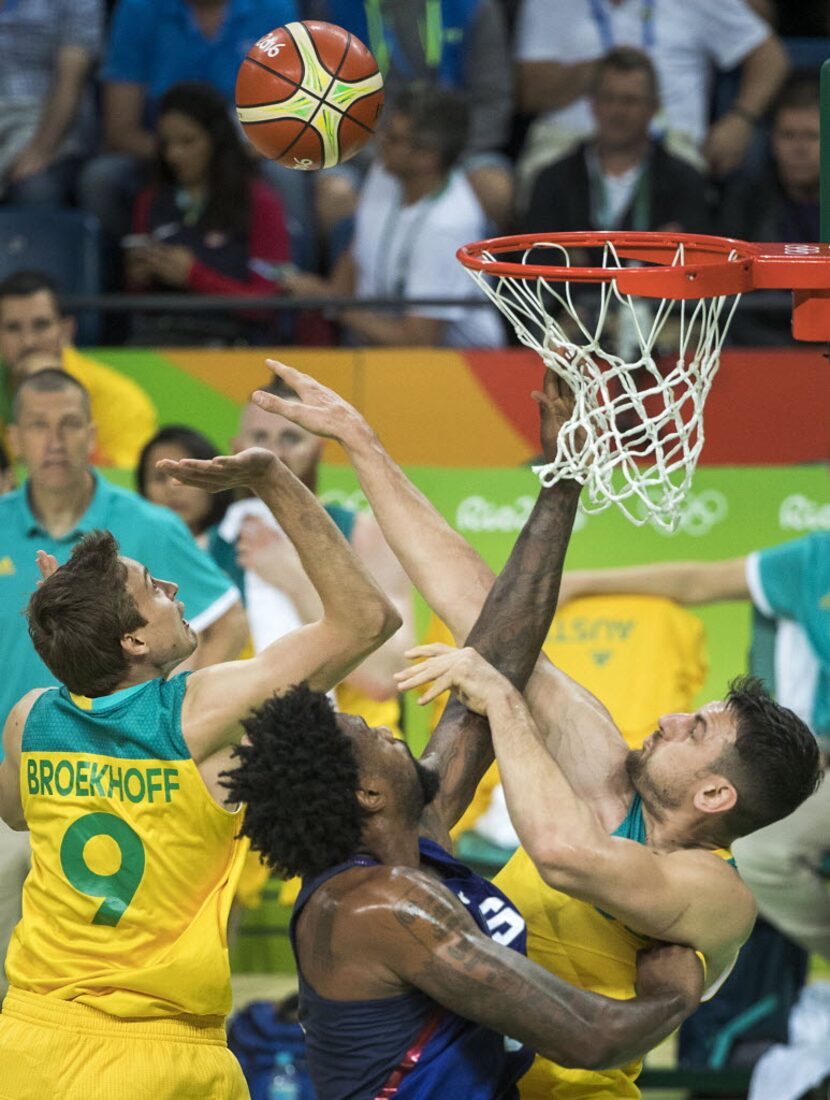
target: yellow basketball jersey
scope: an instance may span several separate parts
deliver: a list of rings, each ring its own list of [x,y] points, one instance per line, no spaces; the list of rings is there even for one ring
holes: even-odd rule
[[[545,884],[528,855],[520,848],[494,880],[506,894],[526,920],[528,940],[528,957],[546,970],[583,989],[622,999],[633,998],[637,951],[649,942],[587,903],[575,899]],[[600,1072],[564,1068],[538,1056],[520,1084],[521,1100],[635,1100],[640,1094],[635,1082],[642,1063],[635,1062],[618,1069]]]
[[[14,932],[7,958],[9,984],[21,990],[85,1004],[118,1017],[225,1016],[230,1008],[230,977],[226,931],[228,914],[243,860],[237,838],[240,816],[219,806],[208,791],[181,735],[180,714],[188,676],[178,676],[168,681],[156,680],[94,700],[71,696],[64,687],[47,691],[34,703],[22,734],[21,793],[32,844],[32,867],[23,889],[23,919]]]
[[[635,997],[636,953],[653,941],[634,932],[590,903],[578,900],[547,885],[524,850],[519,849],[494,880],[513,902],[526,921],[528,957],[551,973],[583,989],[618,999],[629,999]],[[641,1059],[614,1070],[596,1071],[565,1068],[537,1056],[530,1070],[520,1083],[521,1100],[634,1100],[641,1095],[635,1081],[642,1067]],[[645,845],[646,831],[640,796],[635,793],[625,818],[613,834]],[[732,863],[731,853],[725,848],[712,853]]]

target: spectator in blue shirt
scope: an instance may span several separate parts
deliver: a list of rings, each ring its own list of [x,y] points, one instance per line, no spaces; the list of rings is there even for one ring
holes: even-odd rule
[[[95,124],[90,73],[101,45],[103,0],[10,0],[0,5],[0,40],[3,52],[0,67],[0,196],[11,204],[61,205],[69,196],[81,156],[91,149]]]
[[[133,203],[144,181],[144,169],[152,160],[157,145],[152,129],[161,95],[177,82],[199,80],[217,88],[232,110],[237,69],[251,45],[267,32],[297,18],[296,0],[118,0],[114,11],[102,74],[103,90],[103,135],[107,151],[87,164],[80,181],[80,203],[86,209],[97,214],[111,241],[128,233]]]

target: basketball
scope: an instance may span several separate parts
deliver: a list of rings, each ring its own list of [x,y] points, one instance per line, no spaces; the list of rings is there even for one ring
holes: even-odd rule
[[[372,137],[384,103],[383,80],[373,55],[356,37],[337,25],[318,21],[288,23],[263,36],[250,48],[239,69],[235,97],[238,117],[249,140],[262,155],[288,167],[305,171],[331,167],[354,156]]]

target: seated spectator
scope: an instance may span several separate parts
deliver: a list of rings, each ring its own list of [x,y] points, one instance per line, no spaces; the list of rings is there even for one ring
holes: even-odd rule
[[[371,5],[345,0],[306,0],[304,18],[321,19],[344,27],[371,48],[383,75],[387,97],[392,100],[406,84],[415,81],[456,89],[466,95],[470,113],[468,136],[459,160],[487,216],[500,226],[507,224],[512,208],[512,166],[502,152],[508,141],[512,107],[510,53],[503,11],[497,0],[474,0],[460,5],[452,0],[442,0],[428,6],[425,21],[423,0],[377,0]],[[338,218],[353,213],[357,202],[357,173],[347,170],[321,173],[316,179],[317,223],[324,230]]]
[[[539,0],[524,0],[519,16],[517,33],[518,95],[522,111],[541,116],[530,131],[519,170],[528,178],[553,157],[559,156],[592,130],[588,99],[601,57],[616,46],[625,45],[643,49],[651,58],[657,70],[665,116],[662,121],[671,151],[705,160],[712,175],[723,177],[743,164],[756,124],[781,87],[789,66],[785,50],[767,23],[754,12],[746,0],[660,0],[575,0],[568,4]],[[719,71],[741,66],[740,84],[736,99],[728,111],[709,126],[710,72],[713,64]]]
[[[637,230],[708,233],[710,225],[705,178],[689,163],[669,154],[662,142],[650,137],[650,125],[660,105],[656,71],[647,53],[630,47],[617,47],[599,61],[591,101],[595,135],[570,154],[541,170],[535,179],[522,231],[533,233],[596,230]]]
[[[719,232],[727,236],[753,241],[816,242],[820,240],[819,188],[820,184],[820,91],[818,75],[801,72],[793,76],[782,91],[773,114],[769,162],[759,177],[738,181],[726,192],[721,203]],[[731,341],[741,344],[787,344],[791,342],[791,303],[789,294],[761,291],[751,296],[752,301],[738,309],[731,331]]]
[[[294,0],[118,0],[114,8],[102,75],[102,122],[106,152],[87,163],[79,182],[80,205],[98,216],[108,239],[116,243],[129,229],[131,206],[143,184],[156,151],[154,127],[161,98],[170,87],[181,81],[205,81],[216,89],[231,110],[233,103],[237,70],[248,49],[263,33],[298,17]],[[291,187],[304,179],[303,174],[268,165],[264,166]]]
[[[176,84],[161,99],[157,126],[158,146],[155,168],[156,182],[140,194],[135,205],[132,236],[127,238],[126,275],[131,289],[156,291],[175,290],[206,294],[264,295],[276,291],[274,267],[289,260],[288,236],[281,201],[257,175],[256,165],[247,154],[219,93],[205,83]],[[189,317],[180,313],[134,318],[133,343],[221,343],[250,342],[274,335],[261,316],[224,311],[219,313],[201,312]]]
[[[69,201],[81,157],[91,150],[95,135],[95,117],[90,74],[100,49],[103,17],[103,0],[28,0],[24,2],[0,4],[0,41],[3,47],[0,68],[0,197],[12,204],[60,205]]]
[[[176,513],[185,523],[202,549],[208,549],[211,535],[224,516],[233,499],[233,491],[225,490],[215,493],[176,482],[166,473],[156,468],[156,464],[163,459],[179,460],[186,458],[209,460],[221,453],[203,433],[182,425],[165,425],[145,445],[141,452],[136,469],[136,487],[141,496]]]
[[[499,316],[478,291],[454,255],[459,246],[487,235],[486,219],[468,180],[455,166],[466,139],[466,109],[459,95],[449,90],[416,84],[405,89],[387,110],[379,134],[379,162],[372,166],[360,196],[351,248],[341,256],[329,280],[305,273],[286,277],[285,285],[291,294],[365,298],[377,297],[470,299],[483,302],[479,307],[447,306],[414,307],[397,312],[354,309],[339,312],[349,341],[369,345],[485,347],[501,346],[504,337]]]
[[[142,445],[156,428],[156,410],[148,395],[136,382],[108,366],[80,352],[72,345],[75,329],[74,319],[62,314],[56,286],[49,276],[38,272],[17,272],[0,281],[0,363],[4,371],[0,383],[0,423],[8,424],[11,420],[11,399],[25,377],[48,367],[60,367],[82,384],[89,393],[97,434],[93,460],[96,465],[134,469]]]

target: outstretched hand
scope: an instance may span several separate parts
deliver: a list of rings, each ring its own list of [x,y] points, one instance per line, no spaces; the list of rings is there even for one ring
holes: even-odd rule
[[[567,383],[552,370],[548,368],[545,373],[542,391],[534,391],[531,395],[540,407],[541,429],[541,441],[543,453],[547,462],[552,462],[556,459],[560,431],[573,414],[575,405],[574,395]]]
[[[172,477],[175,481],[211,492],[216,492],[235,487],[247,487],[255,490],[278,471],[281,465],[276,457],[269,451],[262,448],[249,448],[233,456],[218,456],[210,460],[186,458],[180,460],[164,459],[156,463],[156,468]]]
[[[346,446],[359,440],[371,432],[365,420],[357,410],[335,392],[309,376],[287,365],[274,360],[266,360],[267,366],[297,394],[297,400],[284,398],[262,391],[256,391],[251,398],[260,408],[280,415],[318,436],[335,439]]]
[[[395,674],[395,679],[400,690],[404,691],[432,683],[418,699],[419,705],[426,705],[446,691],[451,690],[468,709],[482,715],[487,713],[488,702],[494,690],[503,690],[508,682],[477,651],[470,647],[459,649],[439,643],[413,647],[404,654],[407,658],[413,660],[424,658],[419,664]]]

